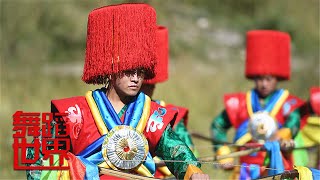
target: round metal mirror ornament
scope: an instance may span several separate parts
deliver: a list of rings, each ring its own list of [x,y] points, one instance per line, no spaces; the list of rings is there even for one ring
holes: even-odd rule
[[[148,143],[146,139],[143,134],[137,131],[133,128],[129,126],[122,125],[114,127],[111,131],[108,132],[102,145],[102,153],[105,160],[109,166],[113,169],[124,169],[128,170],[136,167],[142,163],[145,159],[149,150]]]
[[[273,136],[277,129],[277,125],[275,120],[266,112],[256,112],[258,113],[254,113],[250,118],[249,123],[249,131],[254,139],[258,141],[263,141],[268,140]]]

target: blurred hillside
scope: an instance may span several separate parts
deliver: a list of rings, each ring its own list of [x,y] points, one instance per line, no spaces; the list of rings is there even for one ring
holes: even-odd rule
[[[2,120],[0,126],[7,127],[1,129],[0,138],[0,169],[2,178],[24,178],[24,172],[12,171],[12,115],[16,110],[31,111],[50,111],[50,99],[82,95],[88,90],[98,87],[85,85],[81,80],[85,48],[87,15],[93,9],[101,6],[126,2],[146,2],[150,4],[157,10],[158,24],[168,27],[170,35],[170,80],[158,85],[155,96],[173,103],[190,108],[190,118],[189,129],[200,131],[208,135],[211,121],[222,109],[222,95],[227,92],[244,91],[252,87],[252,83],[244,78],[245,40],[245,32],[252,29],[274,29],[289,32],[292,39],[292,77],[290,81],[281,83],[281,87],[287,88],[293,93],[304,99],[308,98],[308,91],[309,87],[320,84],[319,39],[319,0],[313,0],[304,1],[298,0],[270,0],[266,1],[258,0],[166,0],[150,1],[68,0],[0,0],[0,35],[1,41],[0,62],[0,74],[1,80],[0,95],[0,115]],[[201,155],[212,155],[208,143],[195,140]],[[205,170],[215,179],[224,178],[227,173],[220,171],[213,176],[212,165],[205,165]]]

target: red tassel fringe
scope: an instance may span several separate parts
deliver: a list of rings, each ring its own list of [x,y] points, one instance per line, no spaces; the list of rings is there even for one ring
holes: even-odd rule
[[[246,71],[245,72],[247,78],[253,78],[258,75],[273,75],[277,77],[281,80],[288,80],[290,77],[290,37],[288,33],[278,31],[268,30],[252,30],[247,33]]]
[[[168,79],[168,75],[169,55],[169,51],[168,34],[168,30],[167,28],[162,26],[158,26],[157,33],[157,47],[156,45],[157,51],[157,64],[155,67],[155,77],[151,79],[145,80],[144,83],[149,84],[154,84],[166,81]]]
[[[86,53],[84,69],[82,80],[89,84],[105,84],[107,80],[107,75],[118,73],[125,70],[140,68],[145,68],[147,73],[145,78],[152,78],[154,75],[153,69],[156,62],[156,53],[155,49],[156,37],[156,12],[152,7],[146,4],[121,4],[117,5],[107,6],[93,10],[89,15],[88,19],[87,36]]]

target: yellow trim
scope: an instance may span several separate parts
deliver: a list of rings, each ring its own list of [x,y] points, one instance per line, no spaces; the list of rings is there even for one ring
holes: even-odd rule
[[[114,166],[109,160],[110,159],[104,159],[104,162],[98,165],[105,166],[110,169],[118,170],[117,167]],[[103,157],[107,157],[106,150],[104,149],[105,150],[101,150],[101,151]],[[105,142],[104,140],[104,142],[103,145]]]
[[[107,134],[108,132],[108,130],[106,126],[103,121],[98,108],[92,96],[92,91],[88,91],[85,96],[87,102],[94,119],[97,127],[101,135]]]
[[[61,170],[58,170],[57,173],[57,180],[61,180],[60,179],[62,173]]]
[[[150,115],[150,112],[151,100],[149,96],[145,95],[145,101],[143,109],[143,112],[139,122],[136,128],[136,130],[142,133],[143,133],[144,130],[147,123],[148,119]]]
[[[275,105],[270,113],[270,114],[274,119],[275,117],[281,108],[283,104],[289,95],[289,91],[288,90],[284,90],[283,94],[282,95],[279,99],[275,104]]]
[[[224,145],[225,146],[221,146],[216,152],[217,157],[218,156],[223,155],[227,155],[231,153],[231,151],[229,147]],[[219,163],[225,164],[228,163],[232,163],[234,162],[234,158],[225,158],[227,159],[223,159],[219,160]]]
[[[139,174],[143,176],[152,177],[154,176],[150,173],[150,172],[147,167],[146,167],[142,164],[140,164],[140,165],[133,169],[133,171],[134,171]],[[101,167],[105,167],[109,169],[120,170],[115,166],[108,160],[108,161],[102,163],[97,166]],[[105,150],[104,152],[101,153],[105,154]]]
[[[246,100],[247,110],[250,118],[253,114],[253,111],[251,103],[251,91],[248,91],[246,94]]]
[[[139,174],[143,176],[152,177],[153,177],[153,176],[147,168],[148,167],[146,167],[142,164],[141,163],[138,167],[134,168],[134,171]]]
[[[289,91],[288,90],[284,90],[283,94],[281,96],[275,104],[275,105],[269,115],[275,119],[275,117],[281,108],[283,104],[289,95]],[[254,114],[253,111],[251,103],[251,91],[248,91],[246,94],[246,99],[247,109],[249,116],[250,117]],[[252,135],[249,133],[247,133],[235,142],[238,145],[243,145],[248,142],[252,139]],[[284,132],[278,132],[278,135],[282,138],[286,139],[292,136],[291,133],[290,129],[287,130],[281,130]],[[288,129],[286,128],[281,128],[284,129]],[[289,130],[289,132],[287,131]]]
[[[97,165],[100,167],[101,167],[105,168],[110,169],[110,168],[106,162],[104,161],[101,163]]]
[[[307,119],[307,124],[312,125],[314,125],[319,127],[320,125],[320,117],[318,116],[309,116]]]
[[[64,180],[69,180],[70,178],[70,174],[69,170],[61,170],[60,173],[60,177],[57,179]],[[63,166],[68,166],[68,162],[65,158],[64,161]]]
[[[281,108],[283,104],[289,95],[289,91],[288,90],[284,90],[284,92],[277,102],[276,103],[274,107],[270,113],[270,115],[274,118]],[[246,94],[246,98],[247,110],[250,117],[253,115],[253,110],[251,104],[251,91],[248,91]]]
[[[310,169],[306,167],[300,166],[294,166],[294,170],[295,169],[298,171],[299,175],[299,180],[313,180],[312,173]]]
[[[145,95],[145,101],[142,114],[138,124],[136,127],[136,130],[142,133],[143,133],[144,130],[150,115],[151,99],[149,96]],[[142,164],[141,164],[133,170],[135,171],[135,172],[141,175],[149,177],[153,177],[153,176],[150,172],[147,167],[146,167]]]
[[[166,106],[166,105],[165,101],[161,100],[160,101],[160,105],[164,107]]]
[[[284,140],[288,140],[292,139],[292,134],[290,129],[288,128],[282,128],[277,131],[277,135],[280,139]]]
[[[162,166],[164,167],[158,167],[157,170],[158,170],[163,174],[166,176],[171,176],[172,174],[168,168],[167,166]],[[159,162],[162,160],[158,157],[156,155],[153,159],[155,163]]]
[[[318,144],[320,144],[320,137],[319,139],[320,133],[320,117],[315,116],[311,116],[307,118],[307,123],[300,132],[301,132],[302,137],[305,146],[312,146]]]
[[[92,91],[88,91],[85,96],[96,124],[101,135],[107,134],[108,132],[108,128],[107,130],[106,126],[103,121],[98,108],[92,96]],[[136,128],[136,130],[142,133],[143,133],[145,127],[150,113],[151,100],[150,97],[146,96],[145,101],[143,109],[143,113],[139,122]],[[140,165],[134,169],[134,171],[141,175],[150,177],[154,177],[153,176],[147,168],[142,164]],[[117,171],[117,168],[107,162],[103,162],[97,166],[102,167],[104,167],[110,169],[110,164],[112,169],[116,169]]]
[[[252,137],[251,133],[247,133],[244,135],[235,142],[235,144],[239,145],[243,145],[250,141],[252,138]]]
[[[202,170],[196,166],[191,164],[189,164],[186,172],[184,178],[184,180],[189,180],[193,174],[197,173],[202,174],[203,174]]]
[[[159,170],[164,176],[165,174],[165,177],[169,176],[173,176],[171,172],[170,171],[167,166],[162,166],[164,167],[158,167],[157,170]]]

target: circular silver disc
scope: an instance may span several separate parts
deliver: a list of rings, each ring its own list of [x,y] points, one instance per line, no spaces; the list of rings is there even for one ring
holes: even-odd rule
[[[250,118],[249,123],[249,130],[251,134],[255,140],[269,140],[277,130],[277,125],[275,120],[266,112],[256,112],[258,113],[254,113]]]
[[[149,150],[148,143],[146,139],[143,134],[137,131],[133,128],[129,126],[122,125],[114,127],[107,135],[102,146],[102,153],[105,160],[110,167],[114,169],[132,169],[136,167],[141,164],[146,157]]]

